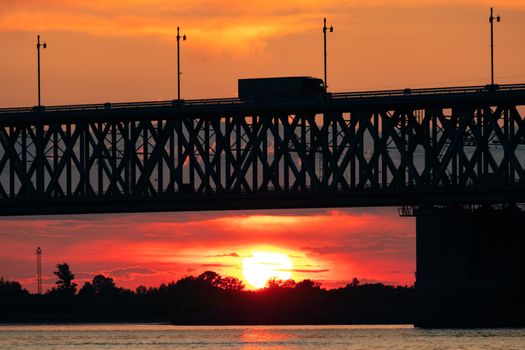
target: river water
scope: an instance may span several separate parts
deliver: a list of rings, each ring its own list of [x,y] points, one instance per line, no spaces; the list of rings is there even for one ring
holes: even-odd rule
[[[525,329],[478,329],[456,330],[426,330],[413,328],[411,325],[375,326],[181,326],[159,325],[115,325],[0,325],[0,349],[78,350],[97,349],[123,350],[140,349],[240,349],[252,350],[259,349],[318,349],[322,350],[335,349],[415,349],[419,350],[432,349],[454,349],[485,350],[490,349],[521,350],[525,349]]]

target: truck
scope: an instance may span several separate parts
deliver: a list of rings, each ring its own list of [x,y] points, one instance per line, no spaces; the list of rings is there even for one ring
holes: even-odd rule
[[[325,97],[324,83],[322,79],[306,76],[299,76],[295,77],[282,77],[260,78],[238,79],[238,96],[241,100],[248,101],[285,101],[305,99],[319,99]]]

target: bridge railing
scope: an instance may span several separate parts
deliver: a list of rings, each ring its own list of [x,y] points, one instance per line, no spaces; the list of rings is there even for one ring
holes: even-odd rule
[[[0,108],[0,115],[25,114],[37,111],[56,112],[92,111],[115,110],[128,110],[148,108],[166,108],[178,106],[197,106],[230,105],[246,103],[238,98],[215,98],[213,99],[175,100],[165,101],[156,101],[134,102],[87,104],[52,106],[11,108]],[[417,96],[447,95],[454,94],[469,94],[478,93],[522,91],[525,90],[525,84],[509,84],[505,85],[496,85],[433,88],[427,88],[391,90],[368,91],[358,92],[340,92],[330,93],[330,100],[339,100],[390,97]],[[287,101],[288,104],[297,101]]]
[[[432,88],[421,88],[413,89],[409,88],[398,90],[385,90],[373,91],[332,93],[331,95],[332,99],[366,98],[394,97],[409,96],[425,96],[438,95],[461,94],[465,94],[485,92],[507,92],[519,90],[525,90],[525,84],[519,84],[497,85],[491,86],[490,84],[483,86],[472,86],[454,87]]]
[[[134,102],[111,103],[95,104],[64,105],[60,106],[25,107],[17,108],[4,108],[0,109],[0,115],[5,114],[31,113],[39,110],[49,112],[64,112],[87,111],[120,110],[129,110],[141,108],[166,108],[185,105],[195,106],[204,105],[219,105],[236,104],[241,103],[241,100],[234,98],[221,98],[217,99],[204,99],[188,100],[156,101]]]

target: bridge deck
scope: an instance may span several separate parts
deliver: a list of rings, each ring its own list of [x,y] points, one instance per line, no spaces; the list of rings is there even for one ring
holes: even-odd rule
[[[203,99],[160,101],[128,102],[69,105],[45,106],[40,110],[36,107],[24,107],[0,108],[0,117],[8,118],[17,115],[25,115],[44,111],[49,115],[53,115],[58,112],[86,112],[121,111],[127,112],[139,110],[150,110],[154,109],[204,107],[227,109],[229,107],[267,107],[281,108],[286,107],[330,105],[351,104],[376,104],[380,105],[403,102],[408,103],[421,102],[425,103],[433,100],[441,102],[446,101],[452,103],[459,100],[466,101],[474,99],[491,99],[505,97],[522,97],[525,93],[525,84],[508,84],[504,85],[495,85],[496,89],[492,90],[489,85],[477,86],[406,89],[353,92],[343,92],[331,93],[329,98],[321,100],[299,100],[272,102],[249,102],[236,98],[223,98]]]

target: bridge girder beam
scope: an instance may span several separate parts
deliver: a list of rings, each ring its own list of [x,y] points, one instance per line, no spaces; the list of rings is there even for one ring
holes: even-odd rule
[[[470,94],[424,98],[420,96],[357,100],[351,98],[281,104],[252,104],[157,107],[93,110],[37,111],[27,114],[0,112],[0,216],[12,213],[64,213],[168,210],[197,210],[266,208],[417,205],[426,203],[525,202],[525,89],[515,92],[474,95]]]

